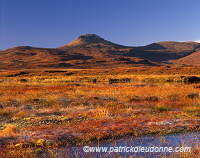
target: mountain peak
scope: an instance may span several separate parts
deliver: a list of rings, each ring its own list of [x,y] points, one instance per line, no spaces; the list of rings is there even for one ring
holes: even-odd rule
[[[100,36],[93,34],[84,34],[80,36],[78,37],[80,38],[102,38]]]
[[[73,46],[84,45],[98,43],[109,44],[113,44],[113,43],[106,40],[97,35],[93,34],[84,34],[80,36],[76,39],[67,45],[69,46]]]
[[[80,36],[76,39],[68,44],[67,44],[63,46],[57,48],[62,48],[69,47],[80,46],[92,44],[98,44],[113,45],[118,45],[116,44],[106,40],[95,34],[84,34]]]
[[[73,41],[69,44],[74,44],[74,42],[77,43],[75,42],[79,42],[79,44],[86,44],[101,43],[105,43],[109,42],[105,40],[99,36],[98,36],[94,34],[84,34],[80,36],[75,40]]]

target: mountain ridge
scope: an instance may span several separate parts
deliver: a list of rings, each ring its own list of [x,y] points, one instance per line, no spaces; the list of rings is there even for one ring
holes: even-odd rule
[[[83,34],[73,41],[65,45],[55,48],[41,48],[29,46],[21,46],[10,48],[0,52],[0,69],[11,68],[38,68],[42,67],[69,68],[106,68],[123,67],[146,66],[157,66],[169,64],[187,64],[191,65],[197,55],[193,55],[200,49],[200,43],[194,42],[185,42],[165,41],[153,43],[145,46],[133,47],[120,45],[104,39],[94,34]],[[200,60],[195,60],[194,65],[200,65]]]

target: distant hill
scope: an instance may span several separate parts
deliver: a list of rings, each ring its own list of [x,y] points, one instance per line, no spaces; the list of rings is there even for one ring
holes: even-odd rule
[[[177,42],[169,41],[153,43],[146,46],[138,47],[130,47],[117,44],[106,40],[94,34],[83,34],[73,41],[68,44],[53,49],[47,48],[39,48],[27,46],[21,46],[7,49],[3,51],[0,51],[0,69],[8,69],[41,68],[110,68],[121,67],[144,66],[157,66],[162,65],[167,63],[182,64],[193,64],[198,65],[200,62],[197,57],[199,53],[200,44],[195,42]]]
[[[161,42],[153,43],[149,45],[141,47],[138,47],[134,49],[130,50],[131,51],[127,54],[124,55],[129,56],[133,56],[142,58],[156,62],[160,62],[162,63],[170,61],[168,60],[173,60],[181,58],[191,54],[196,51],[196,49],[200,47],[200,44],[195,42],[179,42],[167,41],[163,41],[165,42]]]

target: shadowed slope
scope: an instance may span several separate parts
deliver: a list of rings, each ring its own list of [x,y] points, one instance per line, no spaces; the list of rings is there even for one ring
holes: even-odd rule
[[[198,48],[200,47],[200,44],[195,42],[179,42],[167,41],[163,41],[165,42],[161,42],[153,43],[149,45],[141,47],[134,48],[130,50],[127,54],[123,54],[126,56],[132,56],[139,57],[156,62],[167,62],[168,60],[172,60],[181,58],[191,54]]]
[[[182,64],[187,65],[200,65],[200,49],[196,49],[198,50],[194,53],[192,53],[192,54],[185,57],[181,58],[177,60],[173,60],[171,61],[172,63],[182,65]]]

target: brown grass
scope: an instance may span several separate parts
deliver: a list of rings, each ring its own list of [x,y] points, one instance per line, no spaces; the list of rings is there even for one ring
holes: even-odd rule
[[[5,137],[9,137],[18,136],[16,135],[20,132],[19,131],[16,125],[10,124],[8,124],[5,129],[3,129],[0,133],[0,138]]]

